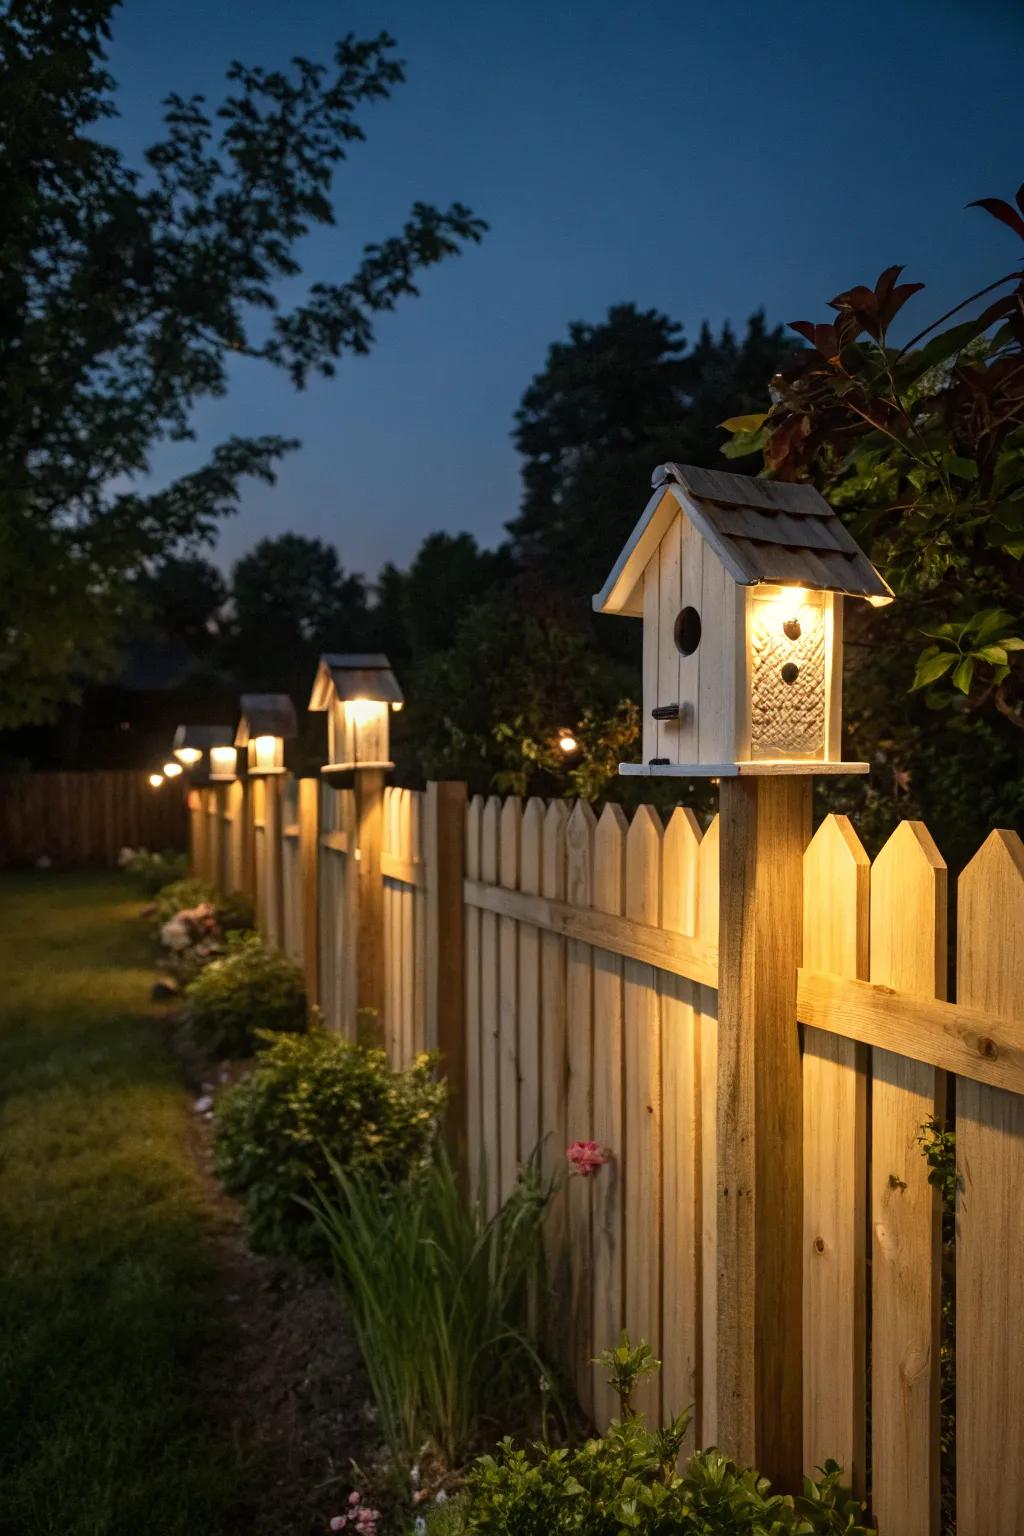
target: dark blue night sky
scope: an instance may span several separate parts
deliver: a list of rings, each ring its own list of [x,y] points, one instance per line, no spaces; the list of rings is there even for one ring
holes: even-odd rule
[[[327,60],[335,36],[391,30],[407,63],[408,84],[364,118],[369,137],[339,174],[337,229],[311,239],[305,252],[310,276],[348,276],[362,242],[392,233],[414,199],[465,201],[492,224],[484,244],[426,277],[422,295],[380,322],[374,356],[343,361],[336,379],[295,395],[284,377],[250,364],[239,369],[230,398],[203,409],[196,422],[201,446],[234,432],[278,432],[303,439],[274,487],[249,487],[242,514],[225,526],[218,558],[227,563],[260,537],[291,528],[334,541],[346,566],[373,575],[385,559],[406,563],[429,530],[470,528],[484,542],[496,542],[518,501],[518,465],[509,434],[519,396],[571,319],[597,320],[617,300],[663,308],[694,338],[705,317],[715,326],[764,306],[770,321],[823,317],[830,295],[896,261],[929,287],[908,309],[920,323],[1008,265],[1015,254],[1012,234],[966,204],[973,196],[1010,194],[1024,177],[1020,122],[1024,7],[983,3],[725,4],[472,0],[334,4],[319,0],[129,0],[116,18],[111,60],[123,115],[115,136],[135,155],[159,130],[159,99],[170,89],[216,95],[230,58],[273,65],[297,52]],[[196,449],[161,453],[153,469],[163,479],[195,462]]]

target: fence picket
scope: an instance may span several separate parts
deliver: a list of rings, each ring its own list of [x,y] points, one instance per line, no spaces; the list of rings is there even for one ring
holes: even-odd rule
[[[483,1105],[481,1118],[484,1163],[483,1184],[486,1195],[486,1209],[490,1215],[496,1210],[502,1188],[499,1047],[500,999],[501,985],[497,915],[485,912],[481,914],[480,948],[481,952],[481,1077]],[[490,884],[498,884],[501,800],[492,794],[484,803],[481,828],[480,878]]]
[[[541,934],[541,1107],[542,1171],[548,1181],[564,1173],[565,1163],[568,1070],[565,1007],[565,939],[547,930]],[[568,810],[563,801],[552,801],[545,816],[541,874],[543,896],[558,900],[565,898],[565,859]],[[550,1290],[554,1296],[566,1294],[566,1202],[563,1184],[552,1197],[545,1225],[545,1239]],[[554,1342],[561,1342],[556,1318],[551,1318]]]
[[[1024,1337],[1020,1325],[1024,1268],[1024,1097],[959,1077],[956,1084],[957,1156],[961,1185],[958,1201],[956,1375],[957,1449],[957,1529],[961,1536],[1019,1536],[1024,1530],[1019,1474],[1024,1464]],[[958,888],[958,1000],[1008,1019],[1024,1017],[1024,846],[1016,833],[994,831],[960,876]]]
[[[831,1457],[839,1462],[859,1494],[866,1489],[866,1290],[867,1100],[866,1050],[862,1045],[820,1030],[806,1028],[803,1059],[804,1205],[803,1252],[804,1464],[808,1473]],[[867,978],[869,961],[870,862],[847,817],[831,815],[820,825],[804,856],[803,966],[843,976]]]
[[[592,1140],[593,1105],[592,1090],[593,1059],[592,952],[590,944],[571,939],[566,945],[566,1022],[568,1067],[567,1140]],[[593,1355],[590,1300],[592,1282],[590,1189],[587,1179],[571,1178],[568,1193],[568,1226],[571,1285],[571,1354],[580,1401],[589,1412],[591,1405],[591,1360]],[[595,817],[588,803],[578,800],[567,823],[567,900],[576,908],[591,907],[593,888],[593,848]]]
[[[716,1105],[718,1065],[717,992],[705,986],[698,993],[701,1012],[698,1033],[700,1125],[700,1194],[701,1254],[700,1261],[701,1337],[700,1389],[696,1430],[697,1443],[707,1446],[717,1442],[717,1334],[716,1319],[717,1228],[716,1223],[717,1188]],[[697,936],[705,943],[717,945],[719,929],[719,818],[715,816],[703,836],[698,856]]]
[[[620,957],[595,948],[593,952],[593,1138],[611,1151],[611,1160],[593,1182],[593,1334],[595,1353],[614,1346],[624,1325],[623,1179],[624,1164],[623,962]],[[616,916],[623,914],[625,883],[625,850],[628,822],[621,807],[609,802],[603,809],[594,834],[593,907]],[[603,1428],[618,1411],[618,1400],[607,1382],[607,1372],[600,1366],[593,1367],[593,1415],[599,1428]]]
[[[520,1154],[525,1160],[536,1151],[541,1136],[541,1064],[540,1060],[541,1014],[540,931],[531,924],[521,924],[518,938],[518,1019],[520,1094]],[[520,869],[520,890],[538,895],[541,890],[545,806],[543,800],[532,796],[524,807],[521,831]]]
[[[414,968],[416,959],[415,942],[414,886],[399,881],[398,891],[401,919],[399,938],[401,956],[400,1009],[401,1026],[400,1035],[400,1060],[403,1067],[410,1064],[415,1053],[414,1034]],[[412,836],[412,792],[404,787],[399,791],[398,814],[398,855],[408,863],[413,861]]]
[[[873,1237],[872,1276],[872,1503],[880,1530],[901,1536],[931,1536],[938,1524],[939,1480],[939,1375],[940,1209],[917,1138],[924,1123],[944,1110],[944,1076],[933,1067],[877,1049],[872,1054],[871,1216]],[[871,870],[870,979],[919,996],[945,996],[947,869],[923,823],[901,822],[880,852]]]
[[[464,912],[466,1068],[465,1106],[466,1126],[466,1152],[468,1185],[473,1199],[480,1196],[483,1164],[481,1010],[481,914],[478,908],[466,904]],[[479,879],[483,800],[480,795],[475,795],[466,806],[465,871],[469,879]]]
[[[500,1170],[499,1193],[501,1201],[507,1199],[516,1182],[520,1159],[519,1131],[518,964],[518,925],[515,919],[504,916],[498,919],[498,937],[500,988],[498,1026],[498,1091],[500,1103]],[[500,823],[499,882],[506,889],[518,889],[522,803],[518,797],[508,797],[502,806]]]
[[[658,980],[661,1015],[661,1058],[663,1114],[662,1267],[662,1384],[663,1410],[666,1416],[697,1404],[700,1376],[700,1154],[699,1039],[696,1009],[699,989],[683,978],[662,973]],[[662,926],[667,930],[694,936],[696,932],[701,831],[693,811],[677,807],[667,824],[662,847]],[[692,1424],[684,1447],[688,1452],[696,1448]]]
[[[662,1105],[660,1063],[660,1024],[655,971],[650,965],[630,959],[624,962],[625,1139],[626,1149],[625,1189],[626,1325],[634,1340],[645,1339],[660,1359],[661,1304],[660,1263],[649,1263],[649,1255],[661,1246]],[[635,813],[626,838],[626,917],[657,926],[660,916],[660,874],[662,826],[655,810],[642,804]],[[637,1406],[652,1419],[659,1415],[660,1383],[649,1378],[637,1393]]]

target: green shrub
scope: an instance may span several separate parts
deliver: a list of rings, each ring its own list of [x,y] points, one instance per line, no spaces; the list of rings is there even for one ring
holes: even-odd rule
[[[861,1507],[840,1484],[840,1468],[828,1462],[818,1481],[805,1480],[803,1495],[795,1498],[772,1493],[767,1479],[739,1468],[715,1448],[697,1453],[679,1471],[679,1454],[690,1421],[685,1413],[661,1430],[649,1429],[643,1418],[628,1409],[633,1383],[655,1363],[644,1345],[633,1351],[626,1338],[621,1349],[601,1358],[613,1366],[611,1382],[621,1391],[624,1377],[632,1382],[622,1400],[625,1411],[603,1436],[574,1449],[517,1448],[510,1439],[503,1441],[495,1455],[482,1456],[470,1471],[465,1492],[456,1501],[432,1511],[426,1527],[431,1536],[620,1536],[635,1531],[648,1536],[822,1536],[868,1536]]]
[[[445,1087],[433,1080],[430,1059],[423,1057],[405,1073],[392,1071],[384,1052],[349,1043],[318,1027],[305,1036],[282,1038],[266,1048],[253,1072],[222,1096],[216,1112],[216,1166],[227,1191],[243,1201],[247,1234],[256,1249],[327,1261],[327,1248],[312,1212],[303,1204],[315,1181],[326,1183],[331,1177],[331,1158],[337,1166],[370,1171],[374,1188],[400,1180],[428,1158],[445,1101]],[[215,964],[202,977],[205,983]]]
[[[255,1051],[258,1032],[300,1033],[307,1028],[308,1010],[303,973],[297,965],[278,951],[267,946],[257,934],[232,934],[227,937],[225,952],[206,966],[185,989],[190,1033],[198,1047],[213,1055],[244,1056]]]
[[[463,1200],[453,1168],[440,1146],[426,1169],[382,1200],[374,1180],[335,1165],[317,1195],[316,1208],[334,1260],[336,1275],[360,1344],[384,1437],[395,1456],[413,1459],[429,1444],[448,1467],[459,1467],[468,1453],[503,1427],[523,1422],[523,1413],[538,1404],[545,1371],[530,1335],[529,1316],[542,1265],[541,1225],[548,1196],[532,1167],[525,1170],[512,1194],[490,1221]]]
[[[118,860],[119,866],[134,882],[145,895],[151,896],[173,882],[177,882],[185,876],[187,867],[187,856],[182,852],[151,852],[145,849],[132,849],[127,847],[122,849]]]
[[[253,901],[243,892],[224,893],[210,883],[196,877],[175,880],[160,891],[154,904],[153,921],[158,936],[162,926],[179,912],[208,904],[213,907],[221,933],[252,931],[254,925]]]

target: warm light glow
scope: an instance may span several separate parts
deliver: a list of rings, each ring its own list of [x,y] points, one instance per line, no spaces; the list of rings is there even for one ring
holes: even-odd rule
[[[210,753],[211,777],[217,779],[229,778],[233,779],[236,775],[237,762],[235,746],[221,746],[211,747]]]
[[[803,589],[796,587],[783,587],[780,591],[778,600],[788,611],[791,615],[795,615],[804,602],[804,594]]]
[[[382,704],[378,701],[361,698],[355,698],[345,701],[345,707],[354,723],[358,726],[364,725],[378,717],[383,708]]]
[[[577,739],[569,732],[564,732],[559,739],[559,746],[563,753],[570,754],[576,751],[578,747]]]
[[[276,738],[272,735],[262,735],[254,738],[254,746],[257,757],[261,758],[267,754],[273,754],[275,748]]]
[[[886,606],[894,601],[894,597],[887,595],[879,595],[868,597],[869,604],[873,607],[879,607]]]
[[[167,761],[163,766],[163,775],[167,778],[174,778],[180,775],[183,771],[182,765],[176,761]]]
[[[202,751],[194,747],[183,746],[174,749],[174,754],[177,759],[187,767],[193,766],[201,759]]]
[[[258,773],[266,773],[278,771],[282,765],[279,759],[279,752],[283,745],[280,738],[269,734],[256,736],[250,740],[249,770]]]
[[[403,706],[403,701],[394,701],[391,707],[394,712],[398,712],[402,710]]]
[[[163,774],[155,772],[149,775],[148,780],[151,787],[158,788],[163,784],[164,780]]]

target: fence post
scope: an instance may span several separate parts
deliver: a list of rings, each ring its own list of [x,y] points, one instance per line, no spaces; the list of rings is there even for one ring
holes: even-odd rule
[[[465,1156],[467,1133],[463,884],[465,868],[465,836],[467,785],[461,781],[444,781],[427,783],[424,852],[426,883],[426,1039],[429,1047],[440,1052],[449,1088],[446,1135],[453,1158]]]
[[[303,964],[307,996],[311,1005],[318,1006],[320,999],[319,972],[319,893],[320,781],[316,778],[301,778],[298,782],[298,811],[303,951]]]
[[[283,857],[282,840],[283,798],[286,776],[281,773],[265,777],[264,824],[264,855],[265,891],[262,899],[267,938],[274,947],[283,948],[284,941],[283,922]]]
[[[802,950],[803,854],[811,832],[811,776],[802,775],[726,777],[721,782],[717,1111],[717,1442],[744,1465],[754,1464],[784,1490],[800,1490],[802,1466],[802,1082],[795,988]]]
[[[358,889],[357,947],[356,956],[357,978],[356,1007],[376,1012],[379,1031],[383,1026],[385,987],[384,983],[383,884],[381,865],[383,826],[383,799],[385,776],[383,769],[357,768],[354,775],[355,789]]]

